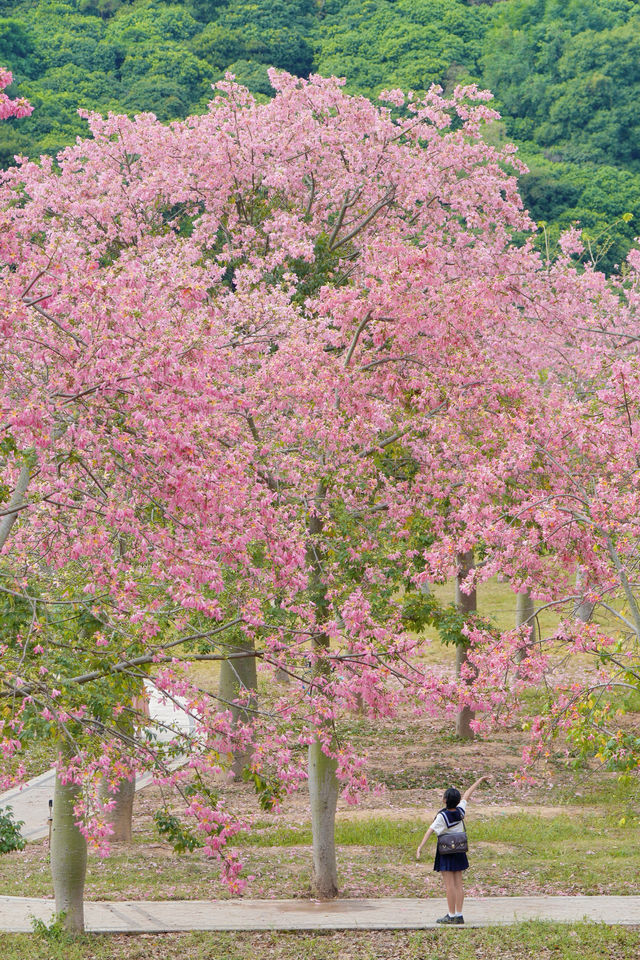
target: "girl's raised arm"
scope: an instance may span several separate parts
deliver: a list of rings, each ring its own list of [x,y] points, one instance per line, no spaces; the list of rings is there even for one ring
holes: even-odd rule
[[[462,799],[467,802],[471,797],[473,793],[480,784],[485,781],[489,781],[487,776],[482,776],[470,787],[464,792]]]

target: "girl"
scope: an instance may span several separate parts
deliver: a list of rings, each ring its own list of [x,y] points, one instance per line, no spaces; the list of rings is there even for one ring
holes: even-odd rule
[[[451,924],[464,924],[462,909],[464,896],[462,875],[469,865],[466,853],[441,854],[436,850],[434,870],[442,873],[447,897],[448,914],[438,919],[436,923]],[[467,802],[480,784],[489,779],[483,775],[462,796],[457,788],[448,788],[444,794],[444,807],[437,815],[425,834],[417,850],[416,859],[420,859],[422,849],[431,834],[434,833],[439,837],[444,834],[463,833]]]

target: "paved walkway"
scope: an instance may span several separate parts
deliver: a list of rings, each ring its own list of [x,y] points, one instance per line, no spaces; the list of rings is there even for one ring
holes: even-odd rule
[[[53,797],[55,770],[51,769],[34,778],[22,787],[13,789],[0,795],[0,808],[11,805],[14,819],[23,822],[22,833],[26,840],[31,841],[42,839],[48,835],[49,800]],[[148,685],[150,720],[156,724],[155,733],[160,740],[169,738],[171,734],[167,727],[173,727],[183,732],[192,732],[194,719],[170,701],[163,701],[153,686]],[[150,774],[136,779],[136,790],[142,789],[153,781]],[[177,760],[172,767],[181,765]]]
[[[86,931],[106,933],[158,933],[190,930],[211,931],[424,929],[435,926],[436,918],[446,912],[445,900],[380,898],[365,900],[339,900],[328,902],[296,900],[160,901],[85,902]],[[640,896],[550,896],[546,897],[514,897],[470,898],[465,901],[465,926],[485,926],[511,924],[521,921],[536,919],[559,922],[595,921],[618,925],[640,925]],[[0,932],[32,932],[32,917],[50,922],[54,914],[54,902],[49,900],[0,896]]]

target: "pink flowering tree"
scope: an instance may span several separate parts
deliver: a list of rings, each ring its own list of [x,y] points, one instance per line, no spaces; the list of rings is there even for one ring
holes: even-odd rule
[[[563,568],[572,572],[571,559],[580,564],[581,580],[578,591],[570,578],[540,597],[542,602],[557,604],[563,616],[554,641],[564,656],[583,666],[562,678],[547,716],[532,724],[536,737],[532,757],[548,751],[547,737],[563,730],[572,752],[597,757],[612,769],[636,770],[640,762],[638,737],[625,715],[625,701],[638,688],[640,647],[640,600],[637,575],[638,353],[640,290],[638,252],[632,250],[621,276],[608,282],[588,265],[581,280],[583,302],[591,306],[561,318],[548,329],[549,343],[557,355],[545,387],[555,426],[537,424],[537,454],[549,477],[548,487],[523,506],[539,529],[542,542],[558,556]],[[579,237],[574,230],[563,239],[564,264],[583,254]],[[586,622],[569,614],[586,601],[590,609]]]
[[[12,117],[21,118],[29,115],[33,112],[33,108],[25,98],[12,99],[3,91],[13,83],[13,77],[11,72],[0,66],[0,120],[5,120]]]
[[[435,88],[421,101],[386,94],[403,115],[344,94],[340,81],[272,74],[276,97],[261,106],[231,81],[221,84],[208,114],[164,127],[153,116],[88,118],[93,138],[66,149],[55,161],[23,162],[2,177],[4,369],[0,405],[3,427],[2,586],[20,624],[3,641],[2,695],[10,708],[0,727],[7,771],[20,778],[20,753],[36,729],[60,738],[58,826],[66,850],[75,824],[100,848],[109,835],[104,804],[96,803],[95,783],[105,775],[115,782],[146,770],[182,792],[197,832],[237,889],[240,865],[227,842],[242,825],[210,788],[227,771],[230,752],[248,757],[247,770],[266,804],[307,778],[311,797],[316,890],[325,897],[338,891],[333,829],[339,789],[351,801],[366,784],[362,760],[334,734],[343,712],[359,704],[372,717],[392,714],[404,696],[428,711],[478,702],[480,689],[423,674],[418,665],[423,641],[411,631],[407,605],[421,548],[414,531],[426,522],[437,536],[450,475],[436,483],[442,456],[466,456],[468,443],[456,453],[457,423],[483,412],[513,388],[502,373],[506,337],[520,326],[532,290],[545,295],[546,275],[529,246],[513,248],[511,234],[530,226],[506,167],[514,151],[489,148],[478,134],[495,115],[476,88],[458,89],[449,101]],[[231,704],[197,681],[199,662],[247,662],[292,679],[260,712],[240,666]],[[193,720],[192,736],[158,743],[138,721],[131,703],[144,680],[185,705]],[[469,542],[477,544],[486,485],[459,512]],[[56,894],[70,874],[82,875],[83,841],[78,839],[70,862],[60,862]],[[80,927],[81,885],[57,898]],[[189,767],[171,770],[172,758],[187,751]]]
[[[431,482],[440,496],[445,489],[450,509],[427,559],[428,576],[444,578],[456,572],[455,555],[471,541],[481,545],[481,559],[468,588],[499,572],[535,602],[521,629],[499,636],[471,627],[468,632],[473,666],[480,674],[485,698],[490,685],[506,720],[515,717],[520,689],[545,677],[550,695],[546,713],[529,721],[534,739],[526,761],[549,754],[549,738],[560,733],[567,756],[595,756],[613,769],[636,769],[639,761],[638,739],[624,712],[625,697],[637,690],[638,672],[637,483],[637,360],[639,287],[637,253],[632,251],[621,275],[609,280],[583,259],[579,234],[574,229],[562,238],[560,254],[544,276],[529,274],[520,330],[513,325],[509,339],[512,358],[491,398],[485,396],[482,421],[469,409],[454,439],[447,433],[433,449],[439,452]],[[537,625],[537,614],[550,608],[559,616],[559,627],[546,637]],[[587,602],[590,615],[576,618],[575,610]],[[479,432],[490,418],[491,434]],[[577,588],[574,578],[577,565],[582,576]],[[537,642],[531,645],[531,625]]]

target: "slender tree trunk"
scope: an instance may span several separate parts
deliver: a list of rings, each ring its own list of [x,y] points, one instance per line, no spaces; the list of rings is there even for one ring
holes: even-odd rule
[[[520,648],[516,653],[515,658],[516,662],[520,662],[524,659],[535,640],[535,622],[533,618],[535,611],[535,605],[532,597],[530,591],[518,592],[516,598],[516,627],[519,627],[526,623],[528,627],[528,639],[525,647]]]
[[[109,779],[105,778],[100,782],[99,797],[101,801],[115,801],[115,806],[106,813],[106,820],[111,825],[113,832],[109,839],[114,842],[131,842],[132,833],[133,810],[135,795],[135,775],[132,779],[122,778],[114,790],[109,788]],[[141,693],[133,697],[131,701],[132,711],[136,711],[140,721],[143,726],[147,724],[149,717],[149,704],[147,695],[143,688]],[[130,741],[134,738],[136,722],[132,719],[120,719],[117,725],[123,737]]]
[[[82,932],[84,928],[83,898],[87,863],[87,848],[85,839],[76,825],[76,817],[73,810],[81,789],[74,783],[63,784],[56,775],[54,794],[50,857],[56,907],[56,912],[65,914],[64,924],[66,929],[73,932]]]
[[[101,783],[99,792],[101,801],[115,800],[115,806],[107,813],[106,818],[114,830],[109,839],[113,842],[132,842],[132,821],[135,792],[135,778],[132,780],[124,779],[119,782],[115,793],[109,790],[108,782],[104,779]]]
[[[222,707],[231,710],[234,725],[249,722],[257,706],[257,672],[255,656],[247,656],[222,661],[219,682],[219,695]],[[234,756],[231,770],[236,777],[240,776],[247,762],[248,755],[246,751],[238,750]],[[230,653],[254,652],[254,644],[248,641],[244,644],[233,648]],[[233,703],[237,699],[242,699],[242,704]]]
[[[586,623],[590,621],[593,615],[595,604],[587,600],[583,596],[574,604],[573,617],[577,620]],[[584,589],[584,570],[579,564],[576,569],[575,588],[576,594],[581,594]]]
[[[325,899],[335,898],[338,892],[336,855],[335,850],[335,819],[339,789],[336,773],[337,762],[325,754],[321,746],[321,737],[317,736],[309,748],[308,777],[312,822],[313,858],[313,886],[316,896]],[[307,552],[307,559],[310,571],[309,582],[309,591],[315,610],[316,625],[325,623],[329,616],[329,605],[326,585],[323,578],[320,548],[318,539],[323,529],[321,511],[327,487],[320,480],[314,498],[315,509],[310,518],[308,528],[310,537]],[[330,664],[324,657],[330,650],[330,639],[326,633],[320,632],[313,637],[313,646],[320,659],[315,668],[315,676],[327,678],[330,674]],[[333,730],[327,730],[328,742],[333,745]]]
[[[7,511],[0,521],[0,548],[1,550],[8,538],[14,524],[20,515],[20,508],[23,504],[24,498],[30,479],[30,471],[29,466],[26,462],[22,467],[17,480],[16,486],[8,503],[5,505],[4,510]]]
[[[291,680],[289,673],[285,670],[277,666],[275,675],[276,681],[283,684],[288,686],[290,684]]]
[[[335,823],[339,786],[336,774],[337,762],[335,758],[327,756],[322,748],[320,735],[316,737],[309,747],[308,778],[311,814],[313,853],[313,873],[312,882],[315,895],[323,899],[335,898],[338,894],[337,863],[335,847]],[[327,634],[320,634],[314,638],[314,647],[319,654],[328,652],[331,643]],[[321,662],[317,667],[317,676],[327,676],[330,670],[326,662]],[[317,607],[321,615],[323,608],[321,602]],[[331,730],[329,742],[333,745],[333,734]]]
[[[314,892],[319,898],[328,899],[336,897],[338,893],[337,866],[335,847],[335,823],[339,786],[336,774],[337,762],[335,758],[327,756],[322,749],[320,736],[316,737],[309,747],[308,778],[311,814],[313,853],[313,874],[312,881]],[[329,637],[323,634],[314,639],[314,646],[325,651],[329,649]],[[318,668],[318,674],[325,674],[329,671],[324,664]],[[333,736],[331,731],[330,742],[333,746]]]
[[[477,611],[477,598],[475,588],[469,593],[465,593],[461,590],[460,586],[474,566],[474,558],[473,551],[467,551],[459,556],[460,569],[456,581],[456,591],[455,595],[456,605],[463,614],[468,615]],[[468,740],[473,739],[474,734],[470,724],[476,714],[468,706],[464,706],[458,713],[456,719],[456,734],[460,737]],[[467,661],[467,648],[459,644],[456,649],[456,676],[460,676],[462,667]]]
[[[338,783],[336,775],[337,761],[324,753],[318,739],[309,746],[309,790],[311,811],[313,846],[313,881],[316,895],[324,899],[335,898],[338,893],[336,852],[335,851],[335,820],[338,796]]]

